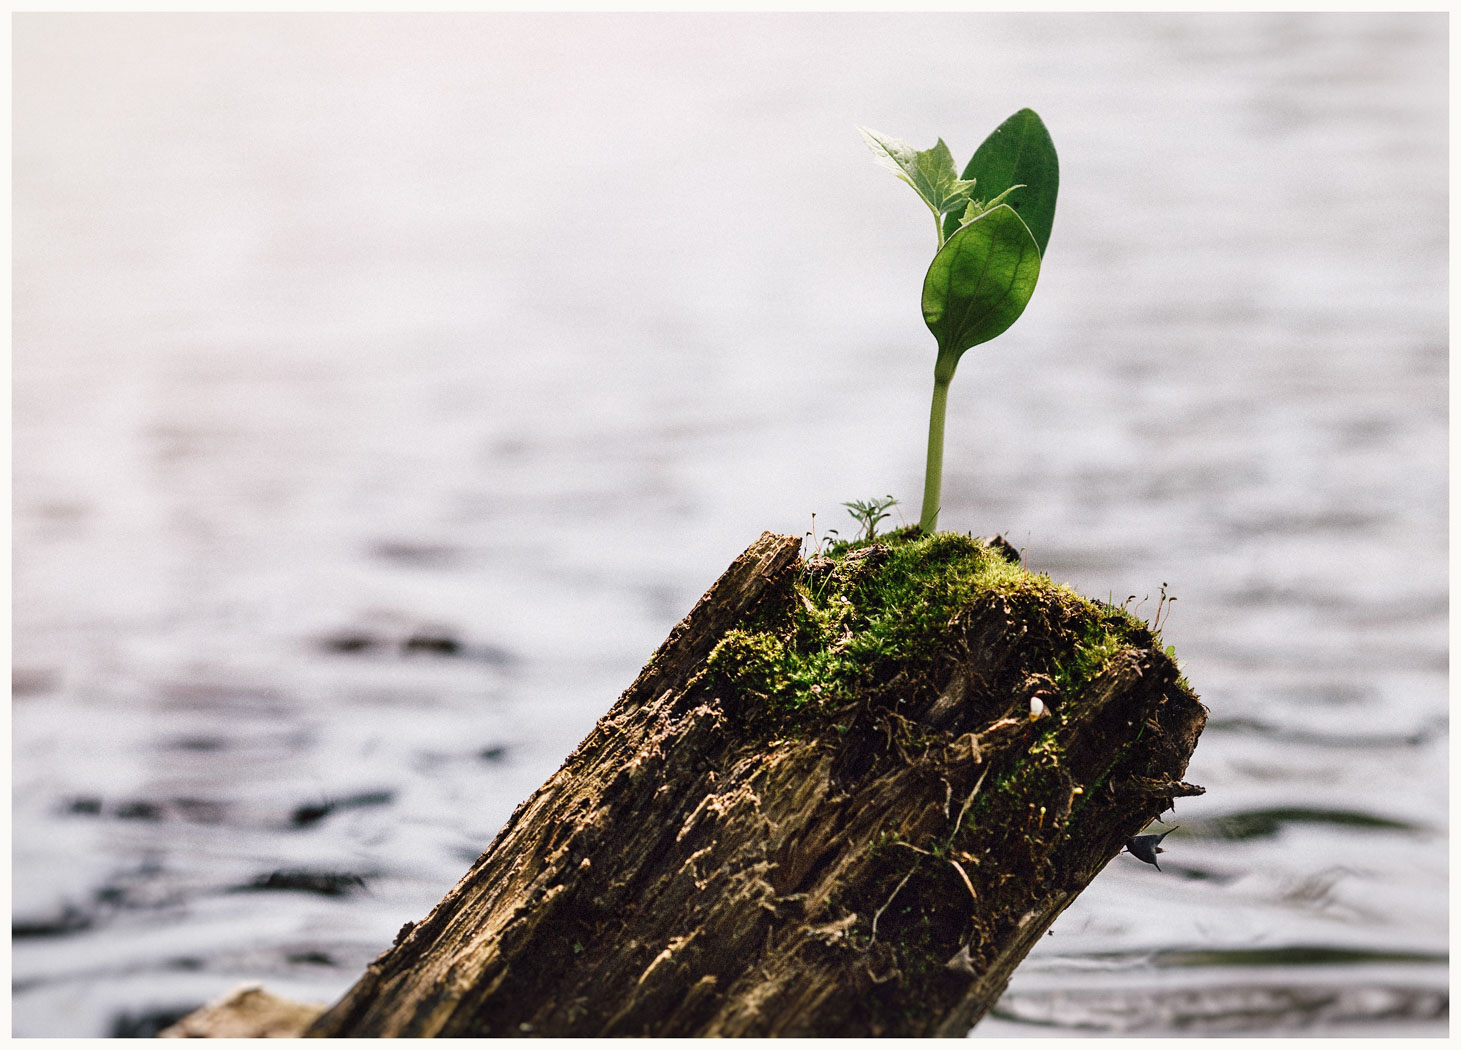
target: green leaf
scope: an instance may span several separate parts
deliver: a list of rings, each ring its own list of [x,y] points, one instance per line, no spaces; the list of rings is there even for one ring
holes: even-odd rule
[[[965,225],[986,212],[1003,203],[1008,196],[1024,186],[1016,185],[1006,190],[987,203],[977,200],[969,201],[963,214],[958,223],[959,226]],[[955,227],[951,227],[947,232],[951,233]]]
[[[939,218],[969,201],[974,185],[972,181],[958,178],[952,154],[941,138],[931,149],[919,151],[899,140],[859,126],[862,136],[881,164],[913,188]]]
[[[963,172],[962,181],[976,181],[984,198],[991,201],[1019,184],[1024,185],[1007,200],[1028,227],[1042,255],[1046,249],[1053,223],[1059,182],[1059,167],[1056,152],[1048,130],[1035,112],[1027,107],[1012,115],[984,140]],[[951,218],[945,220],[945,234],[949,237],[958,226]]]
[[[937,340],[940,359],[957,359],[967,348],[992,339],[1007,330],[1023,312],[1034,290],[1040,270],[1041,254],[1030,230],[1009,204],[1000,204],[955,231],[934,258],[923,285],[922,310],[926,324]]]

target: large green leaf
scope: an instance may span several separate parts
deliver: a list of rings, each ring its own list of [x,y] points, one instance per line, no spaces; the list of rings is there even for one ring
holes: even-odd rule
[[[956,358],[966,349],[999,336],[1019,318],[1034,291],[1040,270],[1041,254],[1029,228],[1009,204],[1000,204],[958,229],[937,253],[927,273],[922,293],[922,310],[927,325],[937,340],[940,358]]]
[[[980,198],[988,203],[1012,187],[1021,186],[1005,200],[1025,222],[1043,256],[1046,249],[1053,223],[1059,182],[1059,165],[1052,139],[1041,119],[1032,109],[1025,108],[1012,115],[984,140],[963,172],[962,181],[975,181]],[[945,235],[950,236],[959,224],[954,215],[945,218]]]

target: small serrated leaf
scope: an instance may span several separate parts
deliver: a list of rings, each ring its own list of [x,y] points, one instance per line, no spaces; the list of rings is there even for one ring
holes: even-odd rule
[[[950,234],[956,229],[965,225],[1004,202],[1007,197],[1016,190],[1025,187],[1018,185],[1009,188],[987,203],[977,200],[970,200],[956,226],[951,225],[948,230]]]
[[[959,207],[969,200],[974,187],[974,180],[959,179],[951,152],[941,138],[931,149],[919,151],[898,139],[859,126],[860,133],[881,164],[913,188],[937,216],[941,217]]]
[[[1026,188],[1024,184],[1016,184],[1003,191],[984,205],[982,210],[989,210],[1005,202],[1005,200],[1009,195],[1017,190]]]

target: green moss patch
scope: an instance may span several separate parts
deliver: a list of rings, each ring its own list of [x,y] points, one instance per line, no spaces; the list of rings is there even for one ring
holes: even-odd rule
[[[786,724],[831,715],[853,701],[898,707],[926,702],[946,684],[947,669],[941,666],[971,612],[990,602],[1041,607],[1048,613],[1035,619],[1049,628],[1031,633],[1023,670],[1049,676],[1052,696],[1074,696],[1125,646],[1147,647],[1153,642],[1148,627],[1123,609],[1089,600],[1043,575],[1024,570],[1000,549],[967,535],[944,532],[924,537],[915,526],[870,540],[838,544],[804,563],[794,586],[794,601],[765,610],[748,625],[728,632],[708,659],[709,682],[742,698],[742,710],[758,707]]]

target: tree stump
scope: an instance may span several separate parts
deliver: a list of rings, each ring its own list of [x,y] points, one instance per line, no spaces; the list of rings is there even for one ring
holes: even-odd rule
[[[802,562],[799,537],[765,534],[729,567],[557,773],[518,809],[472,869],[420,923],[408,923],[357,984],[307,1031],[312,1036],[963,1036],[999,997],[1017,963],[1076,895],[1173,798],[1203,790],[1180,781],[1207,714],[1144,624],[1009,564],[1007,544],[908,530]]]

